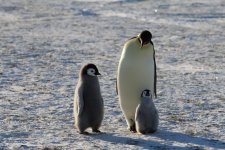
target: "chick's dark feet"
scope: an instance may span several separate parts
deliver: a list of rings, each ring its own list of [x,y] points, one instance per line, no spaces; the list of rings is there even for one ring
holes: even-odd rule
[[[85,131],[81,132],[79,132],[79,134],[88,135],[90,135],[90,133]]]
[[[101,133],[101,131],[97,129],[92,129],[92,132],[99,133]]]

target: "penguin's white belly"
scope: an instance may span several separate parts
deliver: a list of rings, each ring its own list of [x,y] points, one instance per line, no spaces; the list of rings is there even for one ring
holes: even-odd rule
[[[151,94],[154,95],[154,69],[155,71],[154,64],[154,60],[148,57],[149,58],[146,58],[142,57],[138,59],[127,60],[125,59],[120,61],[118,73],[118,91],[120,102],[120,104],[124,113],[128,116],[134,117],[137,105],[140,103],[141,92],[145,89],[149,89],[151,90]]]

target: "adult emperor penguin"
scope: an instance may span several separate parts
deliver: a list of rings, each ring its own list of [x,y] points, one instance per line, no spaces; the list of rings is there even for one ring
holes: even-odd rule
[[[117,90],[119,97],[120,105],[125,116],[128,125],[128,129],[133,132],[136,132],[135,125],[135,113],[137,105],[140,103],[140,94],[138,94],[142,92],[143,87],[150,89],[156,97],[156,71],[155,52],[153,42],[151,41],[152,35],[150,32],[145,30],[140,33],[137,37],[132,38],[125,43],[121,56],[118,69],[117,80]]]
[[[101,95],[99,82],[98,79],[97,75],[101,75],[100,74],[95,64],[87,64],[82,67],[80,71],[78,83],[75,90],[74,103],[74,110],[75,126],[79,131],[80,134],[87,134],[89,133],[84,131],[88,128],[91,127],[93,132],[100,132],[99,128],[103,119],[103,112],[104,114],[103,107],[103,99]]]
[[[141,95],[140,100],[141,101],[139,105],[137,106],[135,116],[135,122],[136,128],[138,133],[144,134],[149,133],[154,133],[157,129],[159,121],[158,112],[156,108],[152,99],[152,96],[150,90],[147,89],[143,91]]]

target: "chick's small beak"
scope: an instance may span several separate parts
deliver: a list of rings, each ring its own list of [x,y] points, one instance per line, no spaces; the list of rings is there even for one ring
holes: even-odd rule
[[[98,72],[97,71],[95,75],[102,75]]]

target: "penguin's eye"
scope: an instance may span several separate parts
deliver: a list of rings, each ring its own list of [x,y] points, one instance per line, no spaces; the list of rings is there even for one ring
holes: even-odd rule
[[[142,97],[150,97],[151,95],[150,91],[148,90],[144,90],[142,93]]]
[[[141,96],[144,97],[146,97],[147,92],[145,91],[143,91]]]
[[[144,98],[147,94],[147,92],[145,90],[143,93]]]
[[[93,68],[89,68],[87,71],[87,74],[91,76],[95,76],[95,70]]]

